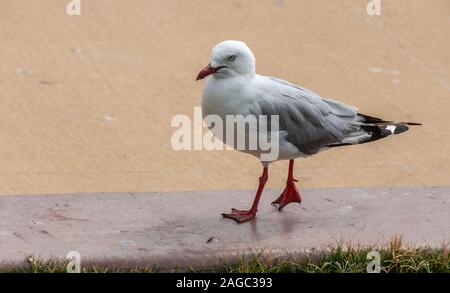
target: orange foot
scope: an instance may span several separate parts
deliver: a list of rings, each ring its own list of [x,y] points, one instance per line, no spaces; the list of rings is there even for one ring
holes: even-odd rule
[[[243,223],[251,220],[255,218],[256,214],[256,211],[252,211],[238,210],[233,208],[231,213],[227,214],[223,213],[222,215],[225,219],[226,218],[232,219],[238,223]]]
[[[290,203],[295,202],[301,203],[301,197],[299,192],[295,184],[296,179],[292,179],[287,181],[285,190],[283,192],[273,203],[272,201],[272,205],[278,205],[278,210],[281,211],[286,205]]]

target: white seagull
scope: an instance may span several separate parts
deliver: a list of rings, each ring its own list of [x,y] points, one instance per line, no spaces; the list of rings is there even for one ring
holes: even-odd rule
[[[279,152],[276,160],[266,161],[262,160],[263,172],[259,180],[259,186],[252,207],[248,210],[242,210],[232,209],[231,213],[221,215],[226,218],[230,218],[239,223],[245,222],[255,218],[260,197],[268,177],[268,167],[270,162],[278,160],[289,160],[289,168],[286,186],[283,192],[272,204],[278,206],[280,211],[288,204],[294,202],[301,203],[301,197],[295,184],[296,180],[293,175],[294,159],[300,157],[307,157],[329,148],[341,146],[366,143],[407,131],[409,125],[421,125],[417,123],[385,121],[381,119],[358,113],[357,108],[334,100],[323,98],[319,95],[307,89],[277,78],[269,77],[256,74],[254,54],[244,42],[229,40],[220,43],[213,48],[210,63],[197,75],[197,81],[209,76],[204,87],[202,102],[203,117],[210,115],[217,115],[225,120],[227,115],[244,115],[267,116],[278,115]],[[242,148],[241,151],[260,157],[261,152]],[[226,143],[222,132],[214,134]],[[245,136],[253,135],[247,130]]]

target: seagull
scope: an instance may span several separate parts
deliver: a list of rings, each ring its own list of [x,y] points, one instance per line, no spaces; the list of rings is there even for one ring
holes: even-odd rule
[[[238,149],[260,158],[263,169],[253,204],[249,210],[232,209],[231,213],[222,214],[223,218],[228,218],[240,223],[246,222],[255,218],[260,198],[268,178],[268,167],[271,162],[281,160],[289,160],[289,166],[285,189],[277,199],[271,203],[281,211],[287,205],[291,203],[301,203],[302,198],[295,184],[296,180],[293,174],[295,159],[312,156],[324,150],[343,146],[367,143],[407,131],[410,125],[422,125],[418,123],[386,121],[382,119],[359,113],[357,108],[335,100],[324,98],[312,91],[281,79],[256,74],[255,56],[243,41],[228,40],[217,44],[212,50],[210,63],[198,73],[196,81],[209,77],[204,86],[202,98],[202,114],[204,119],[210,115],[216,115],[225,120],[228,115],[255,115],[278,116],[278,128],[277,133],[279,150],[277,158],[270,160],[261,160],[261,150]],[[213,134],[226,143],[223,132],[217,131]],[[255,134],[255,130],[246,130],[244,135],[248,137]],[[232,147],[237,148],[234,143]]]

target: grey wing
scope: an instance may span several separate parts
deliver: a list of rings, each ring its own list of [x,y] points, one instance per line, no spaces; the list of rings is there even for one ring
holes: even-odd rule
[[[360,143],[370,138],[370,134],[364,131],[360,126],[359,117],[356,108],[333,100],[323,98],[313,92],[289,83],[285,81],[273,78],[268,78],[267,87],[263,94],[265,96],[258,100],[259,112],[263,115],[279,115],[279,129],[286,132],[286,139],[297,147],[302,153],[310,155],[317,153],[323,148],[335,145]]]

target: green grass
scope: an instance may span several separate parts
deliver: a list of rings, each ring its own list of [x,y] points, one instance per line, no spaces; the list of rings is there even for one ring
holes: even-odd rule
[[[366,258],[367,254],[373,249],[349,249],[337,248],[328,253],[323,253],[318,257],[312,257],[304,259],[288,258],[288,259],[253,256],[252,260],[243,261],[233,264],[224,266],[224,271],[231,273],[244,273],[248,272],[261,273],[365,273],[369,262]],[[394,253],[386,249],[377,250],[381,256],[381,272],[386,273],[450,273],[449,252],[438,249],[419,249],[399,250]]]
[[[359,273],[365,273],[368,264],[367,255],[370,251],[375,250],[379,252],[381,257],[381,272],[386,273],[450,273],[450,258],[448,246],[443,245],[440,249],[424,248],[404,248],[401,242],[401,238],[395,238],[385,247],[377,249],[366,247],[339,246],[327,252],[306,256],[292,256],[288,257],[270,256],[266,253],[254,254],[233,263],[224,264],[216,267],[183,269],[175,268],[171,271],[182,272],[211,272],[244,273],[340,273],[348,272]],[[27,266],[0,270],[0,272],[41,273],[65,273],[67,262],[63,261],[43,261],[34,257],[29,257]],[[93,273],[150,273],[161,272],[156,268],[139,267],[133,268],[123,268],[112,266],[102,265],[96,266],[88,265],[82,268],[82,272]]]

